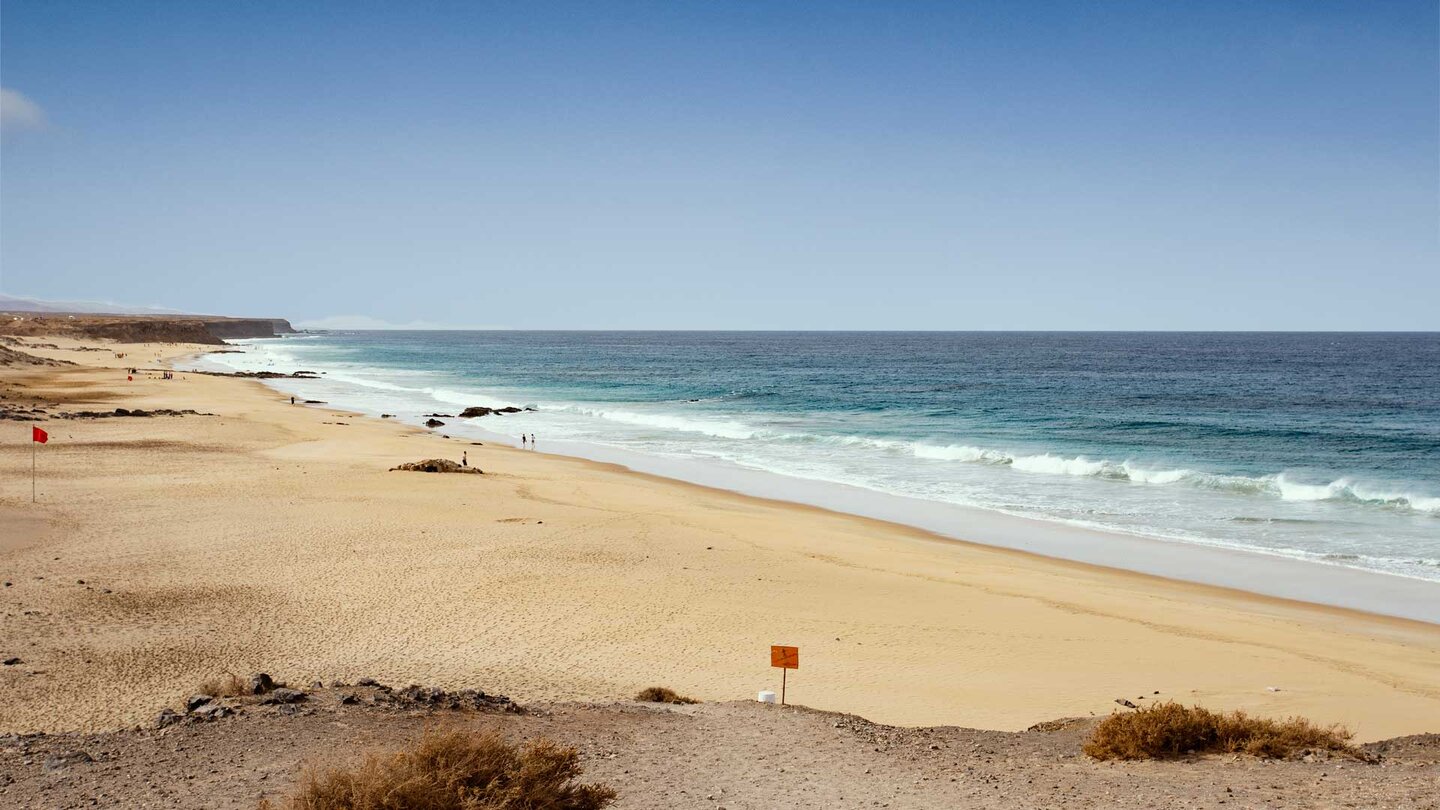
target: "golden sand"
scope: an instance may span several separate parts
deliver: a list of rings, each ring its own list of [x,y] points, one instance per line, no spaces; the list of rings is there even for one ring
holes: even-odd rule
[[[33,351],[83,364],[77,368],[0,368],[0,380],[62,404],[50,411],[189,408],[216,416],[47,420],[52,442],[39,449],[39,503],[31,505],[29,425],[0,421],[0,578],[0,657],[19,656],[25,663],[0,668],[0,731],[95,729],[148,723],[156,711],[217,673],[265,671],[294,683],[365,678],[492,690],[518,699],[612,700],[660,684],[708,701],[747,698],[780,682],[768,665],[771,643],[800,646],[803,666],[789,678],[790,701],[892,723],[1018,729],[1049,718],[1109,713],[1116,698],[1179,701],[1348,724],[1364,740],[1440,729],[1440,626],[1262,597],[948,540],[906,527],[660,479],[593,462],[468,442],[317,406],[303,407],[254,381],[186,374],[171,382],[151,373],[128,383],[120,366],[196,351],[199,347],[130,345],[123,361],[106,352]],[[398,463],[432,457],[459,458],[463,449],[485,476],[387,472]]]

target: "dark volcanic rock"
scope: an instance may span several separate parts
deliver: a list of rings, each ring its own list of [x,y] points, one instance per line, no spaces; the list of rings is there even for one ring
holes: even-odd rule
[[[490,695],[480,690],[467,689],[450,692],[437,687],[411,685],[402,689],[375,696],[377,701],[406,706],[453,710],[470,709],[516,713],[523,713],[522,709],[509,698],[502,695]]]
[[[421,461],[403,464],[390,468],[390,471],[414,471],[432,473],[445,473],[478,474],[482,472],[479,468],[463,466],[447,459],[426,459]]]
[[[523,411],[535,411],[534,407],[521,408],[513,406],[507,406],[499,408],[492,408],[481,406],[473,406],[467,408],[458,415],[463,418],[468,418],[519,413]]]
[[[184,716],[170,708],[164,708],[157,716],[155,722],[155,728],[160,729],[179,723],[184,720]]]
[[[212,703],[201,706],[192,712],[192,716],[201,720],[208,721],[212,721],[235,714],[235,710],[228,706],[217,703]]]
[[[187,712],[193,712],[203,706],[210,703],[215,699],[211,695],[197,694],[191,696],[186,702],[186,708]]]
[[[189,371],[185,373],[203,374],[213,376],[261,379],[280,379],[284,378],[303,379],[318,379],[318,375],[313,372],[305,371],[297,371],[289,374],[269,371],[214,372],[210,371]]]
[[[432,428],[442,426],[446,424],[434,418],[429,418],[424,424],[428,427]]]
[[[267,695],[265,699],[261,701],[264,704],[289,704],[301,702],[307,700],[307,694],[303,691],[281,687],[274,690]]]
[[[189,415],[198,416],[214,416],[214,414],[198,412],[192,409],[177,410],[171,409],[158,409],[150,410],[117,408],[112,411],[94,411],[64,412],[56,414],[56,418],[65,419],[93,419],[119,417],[133,417],[146,418],[160,416],[166,416],[181,417]]]
[[[266,673],[258,673],[251,676],[248,686],[248,693],[255,695],[263,694],[275,689],[276,684],[271,677]]]

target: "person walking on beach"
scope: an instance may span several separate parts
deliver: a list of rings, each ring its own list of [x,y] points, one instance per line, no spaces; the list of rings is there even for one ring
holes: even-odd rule
[[[462,451],[462,467],[468,467],[468,451]]]
[[[532,432],[529,437],[530,449],[534,450],[536,446],[536,441],[535,436]]]
[[[528,443],[528,439],[526,434],[522,433],[521,440],[522,438],[522,449],[526,447]]]

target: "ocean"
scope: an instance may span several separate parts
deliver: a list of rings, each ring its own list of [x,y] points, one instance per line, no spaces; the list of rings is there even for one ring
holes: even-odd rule
[[[276,387],[339,406],[420,423],[431,413],[456,414],[466,406],[531,406],[536,412],[447,422],[441,432],[518,443],[520,433],[535,433],[541,446],[605,458],[605,451],[680,464],[672,468],[759,471],[817,486],[832,485],[1179,544],[1226,548],[1440,582],[1440,333],[1122,333],[566,332],[468,331],[464,332],[339,332],[240,342],[246,353],[213,355],[201,362],[212,368],[318,372],[320,380],[280,380]]]

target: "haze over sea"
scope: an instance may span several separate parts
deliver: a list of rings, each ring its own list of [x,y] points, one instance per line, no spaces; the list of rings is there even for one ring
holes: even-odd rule
[[[331,404],[420,423],[432,411],[451,415],[468,406],[534,405],[537,412],[448,422],[443,431],[459,436],[538,434],[542,449],[557,441],[713,466],[740,468],[1175,542],[1235,548],[1440,582],[1440,333],[1138,333],[482,332],[341,332],[248,343],[246,353],[214,355],[203,362],[241,369],[321,372],[320,381],[285,381],[282,387]]]

